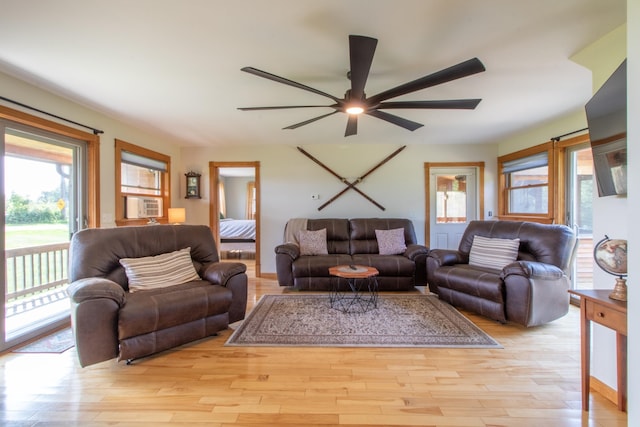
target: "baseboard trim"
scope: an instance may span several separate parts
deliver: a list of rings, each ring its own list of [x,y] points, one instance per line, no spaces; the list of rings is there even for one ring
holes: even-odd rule
[[[612,402],[617,405],[618,399],[617,391],[610,387],[606,384],[591,375],[590,380],[590,390],[596,392],[601,395],[608,400]]]
[[[277,280],[277,274],[275,273],[261,273],[260,277],[263,278],[273,280]]]

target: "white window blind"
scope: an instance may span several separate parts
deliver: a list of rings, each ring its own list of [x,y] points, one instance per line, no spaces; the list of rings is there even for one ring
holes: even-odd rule
[[[533,169],[539,167],[548,166],[548,154],[547,151],[533,155],[509,161],[503,163],[503,173],[508,174],[524,170]]]
[[[136,166],[150,169],[162,172],[167,172],[168,168],[167,164],[162,161],[146,157],[126,151],[121,151],[121,162]]]

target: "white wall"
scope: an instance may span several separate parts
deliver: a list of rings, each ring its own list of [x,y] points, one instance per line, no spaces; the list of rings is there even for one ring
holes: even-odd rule
[[[100,138],[100,200],[101,216],[100,221],[102,227],[115,227],[114,219],[115,211],[115,181],[114,174],[115,162],[114,139],[119,139],[171,156],[172,166],[171,186],[174,197],[174,206],[180,206],[181,202],[176,195],[180,192],[178,186],[184,187],[184,182],[179,177],[180,151],[179,146],[173,141],[145,132],[127,125],[123,122],[98,113],[81,105],[76,104],[12,77],[6,74],[0,73],[0,87],[3,96],[16,101],[104,131]],[[8,102],[0,101],[2,105],[53,121],[57,120],[14,105]],[[72,127],[68,123],[59,122]]]
[[[496,174],[497,145],[448,145],[408,146],[395,157],[370,175],[357,187],[385,208],[384,212],[351,189],[320,212],[316,209],[345,187],[343,183],[299,152],[295,146],[282,145],[265,147],[261,146],[206,149],[202,148],[184,148],[182,152],[183,168],[203,173],[203,200],[186,202],[188,223],[208,224],[209,184],[208,163],[212,161],[260,161],[261,207],[261,272],[266,273],[275,273],[275,246],[282,242],[284,227],[288,219],[299,217],[310,218],[397,217],[408,218],[413,221],[418,241],[424,243],[425,214],[424,162],[446,162],[485,161],[485,211],[496,210],[497,201],[495,197],[497,187]],[[301,147],[340,175],[352,180],[361,176],[402,145],[400,141],[395,144],[326,144]],[[310,197],[316,193],[321,197],[316,201]]]

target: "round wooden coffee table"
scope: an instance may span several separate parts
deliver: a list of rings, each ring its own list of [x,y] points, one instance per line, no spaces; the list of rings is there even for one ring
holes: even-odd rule
[[[336,277],[332,282],[332,288],[330,292],[330,304],[331,308],[342,311],[344,313],[363,313],[375,308],[377,308],[378,288],[377,276],[379,272],[376,268],[362,265],[340,265],[329,268],[329,274]],[[347,288],[341,287],[341,282],[340,278],[347,279]]]

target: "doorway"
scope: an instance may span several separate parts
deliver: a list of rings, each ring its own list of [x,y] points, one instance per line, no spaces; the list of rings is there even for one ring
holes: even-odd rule
[[[260,162],[210,162],[210,226],[215,236],[221,259],[233,260],[250,263],[253,258],[255,262],[255,276],[260,277]]]
[[[484,206],[484,199],[482,190],[484,186],[484,162],[476,162],[474,163],[425,163],[426,214],[425,229],[425,244],[430,247],[441,249],[457,249],[461,238],[469,222],[476,219],[481,219]]]

